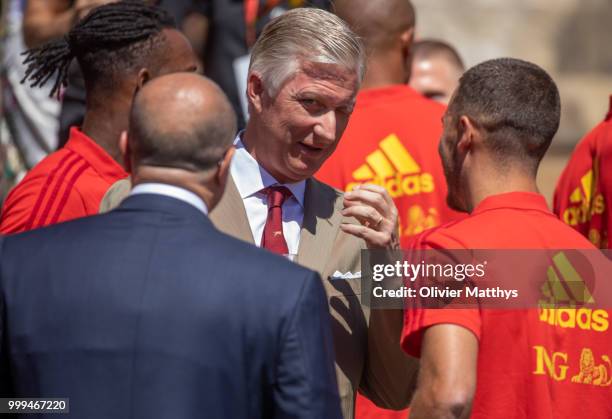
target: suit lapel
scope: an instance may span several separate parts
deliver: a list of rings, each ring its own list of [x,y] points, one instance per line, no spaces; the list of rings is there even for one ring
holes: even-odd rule
[[[228,178],[224,195],[219,203],[210,214],[210,218],[218,229],[232,236],[252,244],[254,244],[253,235],[247,217],[243,201],[233,180],[230,174]]]
[[[304,217],[301,232],[297,259],[298,263],[322,274],[325,268],[329,256],[332,252],[334,243],[342,220],[342,201],[332,188],[324,187],[317,181],[310,177],[306,183]]]
[[[298,263],[322,274],[325,268],[333,247],[342,219],[342,201],[331,187],[325,187],[319,182],[311,178],[306,183],[304,216],[302,225],[297,259]],[[243,201],[233,180],[230,175],[223,198],[211,213],[210,218],[218,229],[226,233],[254,245],[254,241],[246,213]]]

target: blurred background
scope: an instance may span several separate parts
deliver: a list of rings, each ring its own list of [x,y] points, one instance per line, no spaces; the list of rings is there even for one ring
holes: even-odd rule
[[[456,48],[468,68],[486,59],[508,56],[529,60],[541,66],[551,74],[560,88],[562,101],[562,119],[559,131],[540,171],[539,186],[550,203],[556,182],[575,144],[604,117],[608,109],[612,83],[612,0],[413,0],[417,15],[417,38],[433,38],[445,41]],[[28,168],[62,143],[56,139],[56,131],[63,129],[59,123],[60,103],[46,100],[44,89],[33,93],[17,85],[24,68],[18,68],[19,53],[28,43],[23,36],[25,10],[35,2],[41,8],[53,4],[59,15],[84,5],[89,7],[109,0],[2,0],[2,16],[0,22],[2,81],[0,136],[0,203],[12,185],[20,179]],[[249,53],[249,23],[244,20],[244,0],[156,0],[174,14],[180,26],[192,41],[201,59],[204,72],[221,84],[240,113],[241,86],[237,86],[233,76],[235,60]],[[253,31],[257,34],[269,19],[290,8],[307,5],[330,8],[331,0],[259,0],[261,13],[253,24]],[[24,120],[16,119],[16,108],[30,115]],[[31,134],[31,145],[21,138],[26,130]],[[49,15],[55,23],[59,18]],[[38,36],[43,30],[32,32]]]
[[[609,97],[612,93],[612,0],[412,0],[417,12],[417,37],[431,37],[445,40],[454,46],[462,57],[467,68],[487,59],[506,56],[524,59],[538,64],[551,74],[560,89],[562,108],[561,126],[540,169],[539,184],[542,193],[551,201],[556,182],[576,142],[605,117],[609,106]]]

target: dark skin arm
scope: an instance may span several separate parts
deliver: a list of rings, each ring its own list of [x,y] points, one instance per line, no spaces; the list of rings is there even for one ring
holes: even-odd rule
[[[25,44],[29,48],[35,48],[49,41],[65,35],[78,20],[86,15],[93,8],[112,1],[110,0],[76,0],[72,6],[70,0],[28,0],[24,17],[24,22],[23,31]]]
[[[191,44],[193,49],[197,56],[198,60],[198,70],[201,74],[203,71],[203,56],[208,35],[209,25],[209,19],[201,13],[193,12],[184,17],[181,29],[184,34]]]
[[[449,419],[470,418],[471,406],[476,387],[478,347],[478,341],[475,335],[467,329],[453,324],[440,324],[431,327],[426,330],[423,337],[420,372],[415,396],[411,404],[410,419]]]
[[[25,44],[29,48],[37,47],[50,40],[61,36],[68,32],[75,21],[76,17],[76,12],[70,5],[70,0],[28,0],[25,12],[23,30]]]

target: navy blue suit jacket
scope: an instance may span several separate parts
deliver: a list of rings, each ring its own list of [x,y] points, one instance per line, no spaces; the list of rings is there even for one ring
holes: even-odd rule
[[[270,253],[220,233],[202,213],[183,201],[160,195],[147,194],[131,196],[114,212],[4,238],[0,243],[0,331],[2,342],[2,382],[4,396],[39,397],[69,397],[71,417],[89,419],[150,418],[341,418],[329,317],[324,288],[317,274]]]

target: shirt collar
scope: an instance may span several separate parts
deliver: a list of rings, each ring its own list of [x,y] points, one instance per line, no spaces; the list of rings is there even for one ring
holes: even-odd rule
[[[136,185],[131,191],[129,195],[146,194],[156,194],[171,197],[185,202],[193,206],[206,215],[208,214],[208,209],[204,201],[194,193],[186,189],[176,186],[167,184],[151,182],[152,183],[144,183]]]
[[[506,208],[528,210],[535,210],[547,213],[552,214],[548,207],[546,200],[541,194],[530,192],[510,192],[490,196],[482,200],[473,211],[471,215],[494,209]]]
[[[236,149],[230,168],[230,172],[242,199],[249,197],[272,185],[281,185],[287,187],[303,209],[306,180],[298,182],[281,184],[258,163],[246,149],[241,139],[241,133],[239,133],[234,142]]]
[[[87,136],[76,127],[72,127],[70,131],[70,138],[64,147],[76,153],[86,160],[89,165],[104,179],[112,183],[128,176],[127,172],[100,146],[92,139]]]
[[[606,117],[606,121],[607,121],[612,119],[612,95],[610,95],[609,100],[609,109],[608,113]]]

